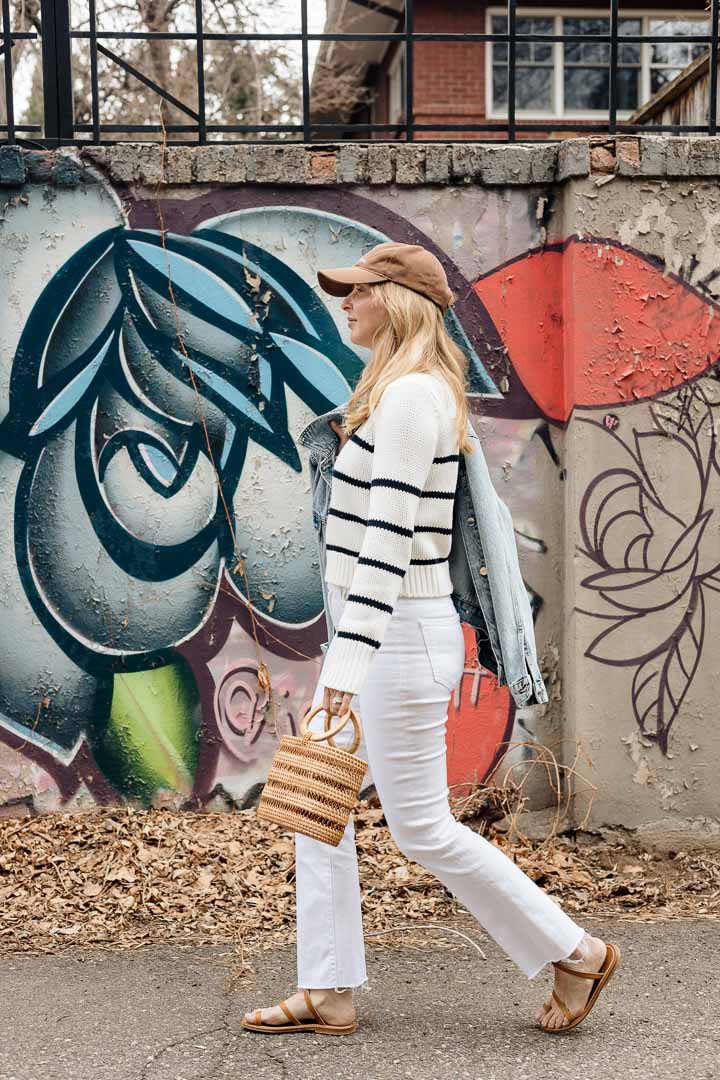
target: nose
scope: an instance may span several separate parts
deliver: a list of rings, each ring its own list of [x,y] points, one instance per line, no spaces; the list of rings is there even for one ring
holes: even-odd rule
[[[351,298],[350,300],[351,294],[347,294],[344,299],[341,305],[341,309],[345,311],[350,311],[352,307]]]

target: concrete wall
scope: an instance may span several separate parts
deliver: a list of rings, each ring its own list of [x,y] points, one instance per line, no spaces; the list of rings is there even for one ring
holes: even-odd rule
[[[449,709],[448,772],[451,786],[485,778],[507,744],[521,763],[532,739],[549,745],[584,776],[572,813],[583,822],[593,784],[589,826],[621,825],[657,842],[719,838],[720,729],[715,720],[720,577],[717,451],[720,240],[720,142],[647,136],[518,147],[477,145],[169,148],[127,145],[50,153],[0,149],[4,209],[0,223],[0,526],[4,535],[0,565],[0,813],[39,813],[128,800],[186,807],[244,805],[254,801],[280,733],[295,730],[312,697],[325,634],[306,458],[294,438],[308,420],[346,398],[367,356],[346,337],[339,303],[316,289],[314,269],[354,261],[362,248],[387,238],[428,245],[442,258],[458,300],[448,322],[470,356],[470,404],[495,481],[513,513],[524,576],[534,601],[538,647],[551,696],[550,706],[520,710],[474,662],[469,630],[467,668]],[[543,785],[532,794],[537,806],[550,801]]]

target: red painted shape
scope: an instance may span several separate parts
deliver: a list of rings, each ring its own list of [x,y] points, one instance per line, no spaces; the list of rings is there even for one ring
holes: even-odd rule
[[[477,667],[474,633],[469,625],[463,623],[466,645],[466,667],[459,683],[459,706],[456,705],[457,691],[451,697],[446,735],[448,786],[459,786],[459,790],[451,791],[452,796],[464,794],[467,785],[482,782],[495,762],[500,744],[510,737],[512,722],[511,698],[507,687],[499,688],[495,677],[485,669]]]
[[[571,238],[561,247],[548,248],[509,263],[477,281],[474,287],[498,328],[515,370],[530,394],[548,418],[565,423],[577,406],[597,407],[650,398],[701,374],[720,357],[720,313],[715,305],[635,251],[605,241]]]

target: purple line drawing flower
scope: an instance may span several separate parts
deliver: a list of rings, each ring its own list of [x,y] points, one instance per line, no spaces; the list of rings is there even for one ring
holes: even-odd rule
[[[632,709],[640,731],[667,755],[669,733],[699,667],[705,639],[706,605],[710,592],[720,592],[720,552],[718,548],[716,520],[708,527],[719,505],[720,483],[716,428],[720,394],[710,379],[682,386],[677,393],[650,408],[655,430],[632,431],[632,440],[625,442],[617,431],[585,416],[579,420],[598,429],[621,446],[628,463],[604,470],[589,483],[581,502],[579,520],[582,542],[577,551],[598,568],[580,582],[592,598],[587,607],[575,607],[577,613],[605,622],[583,655],[609,667],[636,667],[631,690]]]

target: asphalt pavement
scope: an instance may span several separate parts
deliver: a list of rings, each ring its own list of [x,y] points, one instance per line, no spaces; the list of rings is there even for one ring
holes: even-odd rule
[[[588,1019],[573,1032],[548,1036],[532,1025],[532,1013],[551,987],[552,967],[529,981],[465,912],[445,925],[472,935],[488,957],[467,946],[453,952],[436,947],[443,934],[428,930],[426,948],[379,949],[368,937],[367,952],[370,990],[356,995],[360,1029],[350,1037],[330,1037],[311,1034],[262,1035],[243,1031],[239,1022],[245,1009],[271,1004],[295,990],[295,946],[252,957],[256,972],[231,985],[238,958],[229,947],[178,948],[166,945],[114,952],[83,950],[62,955],[5,954],[0,961],[0,1080],[355,1080],[560,1080],[686,1080],[720,1079],[720,997],[715,977],[720,957],[718,921],[698,919],[643,923],[615,918],[584,919],[583,924],[592,933],[619,944],[624,960]]]

